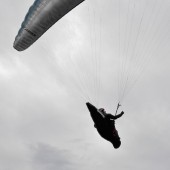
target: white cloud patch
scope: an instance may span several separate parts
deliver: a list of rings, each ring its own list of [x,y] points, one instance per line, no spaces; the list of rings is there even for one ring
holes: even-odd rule
[[[26,65],[16,56],[14,56],[10,57],[9,54],[5,54],[2,58],[1,56],[0,70],[0,74],[3,78],[8,79],[12,79],[17,78],[15,77],[21,74],[24,74],[26,76],[28,75],[32,72],[30,68]]]

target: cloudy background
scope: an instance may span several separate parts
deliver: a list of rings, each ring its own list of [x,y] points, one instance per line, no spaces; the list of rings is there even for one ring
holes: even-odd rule
[[[111,169],[124,170],[151,170],[168,170],[170,165],[170,135],[169,131],[170,127],[170,96],[170,66],[169,50],[170,42],[170,0],[137,0],[121,0],[119,4],[117,0],[100,1],[94,0],[87,0],[63,18],[26,51],[18,52],[12,48],[13,42],[21,23],[33,0],[6,0],[1,2],[0,18],[1,22],[0,33],[0,134],[0,170],[94,170]],[[122,140],[122,146],[117,150],[113,149],[112,145],[100,137],[96,131],[85,104],[89,100],[98,106],[105,107],[108,112],[116,112],[117,90],[121,91],[121,86],[117,86],[117,81],[119,57],[123,56],[120,51],[128,50],[127,55],[132,54],[135,47],[135,56],[145,50],[146,56],[145,62],[138,60],[145,72],[140,74],[140,78],[123,102],[122,108],[125,112],[124,116],[118,121],[116,125]],[[133,70],[135,64],[131,62],[129,67]],[[136,80],[135,76],[132,81]]]

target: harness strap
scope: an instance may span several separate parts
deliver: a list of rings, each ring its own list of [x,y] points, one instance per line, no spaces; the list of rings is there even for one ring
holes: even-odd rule
[[[118,110],[121,105],[120,106],[120,102],[118,102],[118,103],[115,115],[116,116]]]

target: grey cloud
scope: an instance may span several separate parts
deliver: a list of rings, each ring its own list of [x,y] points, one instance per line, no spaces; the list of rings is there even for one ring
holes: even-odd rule
[[[169,94],[170,80],[169,67],[170,63],[169,56],[169,26],[166,21],[169,19],[169,0],[158,1],[152,0],[140,1],[149,3],[144,19],[144,25],[143,29],[151,24],[146,16],[150,15],[150,5],[154,2],[158,2],[163,7],[167,3],[164,13],[157,19],[161,22],[153,25],[158,29],[158,33],[153,39],[153,44],[150,45],[151,49],[147,54],[152,54],[152,59],[145,73],[125,100],[121,109],[125,110],[125,115],[115,123],[122,140],[122,147],[118,150],[114,150],[110,144],[99,136],[94,127],[88,111],[85,105],[87,97],[81,97],[86,90],[95,100],[94,85],[93,77],[87,76],[92,74],[96,70],[92,67],[96,58],[92,57],[91,52],[91,48],[97,51],[96,56],[101,52],[101,98],[100,107],[106,107],[106,111],[114,113],[116,106],[114,102],[116,91],[116,75],[117,63],[116,53],[118,37],[117,31],[118,26],[112,23],[118,23],[117,19],[118,15],[117,10],[118,1],[114,1],[113,6],[108,7],[108,4],[104,1],[87,1],[73,12],[66,16],[61,20],[52,28],[36,43],[26,51],[19,53],[13,49],[12,44],[22,21],[29,7],[33,1],[23,0],[5,0],[1,2],[0,18],[1,22],[0,34],[1,38],[0,55],[0,133],[1,137],[0,144],[0,169],[7,170],[15,169],[16,170],[60,170],[75,169],[88,170],[104,169],[111,170],[115,169],[120,170],[134,170],[139,169],[169,170],[169,158],[170,150],[169,141],[170,137],[169,133],[170,125],[169,107],[170,98]],[[102,51],[99,50],[99,44],[95,44],[95,36],[100,35],[100,30],[97,28],[95,34],[89,35],[93,29],[94,15],[97,16],[101,11],[103,21],[102,44]],[[144,37],[140,36],[140,40],[146,40],[149,35],[150,39],[139,44],[146,47],[154,34],[155,30]],[[75,72],[74,63],[70,62],[69,57],[70,53],[78,68],[78,72]],[[121,9],[125,9],[122,14],[126,19],[127,4]],[[99,29],[100,23],[97,18],[95,26]],[[87,87],[82,89],[78,88],[77,84]],[[133,32],[132,39],[135,39],[136,32]],[[124,35],[125,27],[123,27],[122,36]],[[94,11],[96,6],[101,9]],[[139,2],[134,0],[130,2]],[[137,9],[141,10],[139,5]],[[161,16],[164,19],[160,21]],[[113,33],[112,37],[109,32]],[[159,5],[155,7],[159,9]],[[160,44],[159,48],[155,48]],[[76,75],[80,74],[80,78]],[[86,74],[86,78],[82,77]],[[82,84],[79,80],[83,80]]]
[[[55,170],[59,169],[63,170],[72,169],[72,165],[71,160],[70,162],[71,157],[70,153],[66,150],[59,149],[55,147],[51,146],[48,144],[38,143],[40,144],[35,145],[31,147],[31,151],[33,152],[33,161],[32,159],[33,165],[33,169],[42,170]]]

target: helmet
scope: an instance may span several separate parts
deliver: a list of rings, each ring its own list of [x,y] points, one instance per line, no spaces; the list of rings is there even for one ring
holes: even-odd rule
[[[99,111],[104,112],[106,110],[104,108],[100,108]]]

